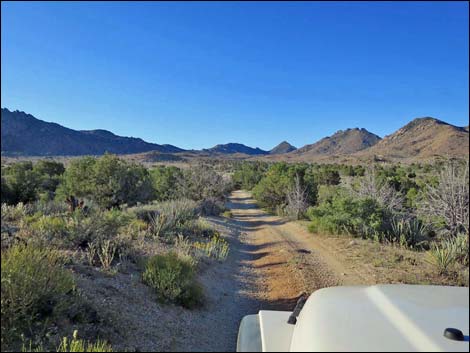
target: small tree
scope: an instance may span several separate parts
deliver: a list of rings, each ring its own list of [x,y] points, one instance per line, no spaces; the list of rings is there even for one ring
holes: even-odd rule
[[[374,170],[369,169],[362,178],[360,183],[359,188],[356,193],[363,198],[369,198],[374,200],[378,202],[381,206],[390,211],[396,211],[402,208],[404,199],[403,195],[397,191],[385,181],[379,181]]]
[[[303,186],[300,177],[297,173],[294,179],[294,182],[287,194],[287,211],[289,215],[296,220],[300,219],[306,210],[308,206],[307,199],[307,187]]]
[[[453,161],[449,161],[444,166],[438,177],[438,182],[436,185],[430,184],[426,184],[424,198],[420,205],[420,213],[432,223],[437,224],[444,222],[445,226],[443,230],[446,235],[454,236],[462,232],[468,235],[469,231],[469,165],[468,160],[464,165],[460,165]]]

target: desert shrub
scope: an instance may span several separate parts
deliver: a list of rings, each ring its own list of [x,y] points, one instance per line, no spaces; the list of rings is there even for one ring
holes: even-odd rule
[[[153,187],[155,192],[154,195],[156,200],[161,201],[166,201],[172,199],[178,198],[178,184],[180,179],[183,178],[183,173],[179,168],[172,166],[167,167],[165,166],[159,166],[155,168],[150,170],[150,174],[152,182]]]
[[[171,302],[176,303],[188,308],[192,308],[198,305],[202,304],[202,290],[195,280],[195,274],[194,267],[186,260],[180,258],[174,253],[171,252],[166,254],[153,256],[147,262],[142,277],[144,282],[155,290],[159,300],[165,302]]]
[[[26,205],[20,202],[21,203],[19,203],[15,205],[9,205],[5,203],[2,203],[1,208],[1,217],[3,223],[3,221],[12,222],[18,222],[22,220],[26,215],[30,213],[30,208]]]
[[[232,189],[231,180],[218,173],[215,169],[209,166],[203,164],[194,166],[183,171],[183,176],[178,179],[178,194],[180,198],[187,198],[196,201],[200,201],[208,199],[224,199],[225,195]]]
[[[329,200],[324,201],[317,206],[307,209],[307,215],[311,221],[308,229],[312,232],[326,232],[332,234],[348,234],[370,238],[375,238],[377,234],[384,231],[384,223],[385,211],[374,200],[368,199],[357,199],[345,194],[342,195],[335,195]]]
[[[61,180],[61,177],[65,170],[65,168],[63,164],[59,162],[47,160],[39,160],[33,167],[33,171],[38,175],[39,191],[43,196],[45,200],[49,200],[53,198],[56,190]]]
[[[270,167],[266,174],[253,189],[253,195],[260,205],[271,209],[275,209],[277,205],[285,205],[286,201],[286,193],[289,188],[290,184],[288,173],[288,166],[284,163],[277,163]]]
[[[392,212],[396,212],[397,210],[401,209],[404,203],[404,195],[395,187],[390,185],[390,181],[380,177],[376,171],[370,168],[360,180],[359,186],[356,192],[356,196],[360,198],[368,198],[373,200],[379,204],[382,207]]]
[[[209,238],[217,234],[217,232],[210,223],[200,216],[199,218],[185,222],[180,228],[179,226],[179,230],[184,236],[191,237],[202,237]]]
[[[32,230],[37,232],[41,234],[47,234],[50,238],[65,237],[67,233],[67,224],[64,218],[55,216],[45,216],[43,215],[36,219],[33,219],[29,225]]]
[[[64,202],[53,200],[38,200],[29,204],[30,212],[34,213],[38,213],[44,215],[55,215],[62,214],[67,212],[67,204]]]
[[[319,168],[315,173],[316,180],[319,185],[336,185],[340,184],[341,180],[340,174],[337,170],[333,169],[330,167],[326,166],[326,167]]]
[[[217,216],[221,213],[226,210],[224,203],[220,200],[216,198],[212,197],[199,201],[199,211],[201,215],[210,216]]]
[[[17,339],[23,334],[27,335],[34,329],[33,325],[38,325],[54,314],[55,310],[75,288],[74,280],[71,274],[63,268],[63,260],[57,252],[23,245],[16,245],[2,252],[1,261],[1,334],[2,346]]]
[[[428,182],[425,187],[424,197],[422,201],[419,205],[420,214],[431,224],[442,231],[446,236],[455,236],[459,233],[469,234],[469,166],[468,161],[463,166],[451,161],[447,161],[440,172],[438,178],[437,183]]]
[[[195,268],[198,263],[198,258],[194,252],[194,248],[192,243],[189,239],[189,237],[185,237],[181,234],[179,234],[175,239],[173,250],[177,255],[181,259],[185,260]]]
[[[40,179],[36,171],[34,171],[32,162],[18,162],[1,169],[2,173],[2,188],[5,187],[7,192],[2,192],[2,202],[10,204],[16,204],[20,202],[26,203],[37,199],[39,191]]]
[[[49,199],[53,198],[56,189],[60,182],[64,169],[63,164],[54,161],[40,160],[34,165],[28,161],[15,163],[6,167],[2,167],[2,201],[11,204],[15,204],[19,202],[29,202],[37,200],[41,196],[45,199]]]
[[[63,214],[59,216],[43,216],[38,213],[29,216],[25,216],[20,229],[17,234],[19,238],[28,243],[60,249],[75,250],[87,250],[89,244],[94,243],[101,248],[106,240],[111,240],[116,250],[116,255],[127,255],[132,244],[132,237],[138,236],[138,231],[134,231],[137,220],[133,214],[115,209],[111,210],[99,210],[90,214],[85,214],[82,210],[78,209],[71,214]],[[140,223],[138,227],[143,226]]]
[[[172,200],[152,205],[152,208],[147,208],[148,213],[144,218],[150,218],[150,226],[149,230],[152,235],[156,237],[175,235],[184,225],[184,224],[197,218],[198,207],[196,202],[185,199],[181,199],[179,200]]]
[[[241,188],[245,190],[250,190],[259,183],[259,182],[264,175],[267,169],[266,164],[257,162],[243,162],[238,166],[233,174],[232,179],[234,183],[237,188]]]
[[[315,204],[317,197],[317,185],[315,173],[315,169],[311,166],[304,164],[289,165],[286,163],[274,163],[268,170],[265,175],[253,189],[253,195],[260,205],[272,210],[293,211],[298,216],[307,207]]]
[[[194,247],[202,252],[205,256],[213,258],[217,260],[222,261],[226,259],[228,255],[229,249],[229,245],[226,240],[222,239],[219,234],[215,234],[208,242],[195,242]]]
[[[57,192],[62,199],[70,195],[81,197],[87,197],[95,201],[100,207],[109,209],[115,207],[120,207],[125,204],[132,206],[140,202],[145,202],[153,198],[153,191],[152,182],[148,170],[137,164],[133,164],[125,161],[113,155],[107,154],[97,159],[87,157],[72,161],[70,165],[66,170],[64,174],[63,182]]]

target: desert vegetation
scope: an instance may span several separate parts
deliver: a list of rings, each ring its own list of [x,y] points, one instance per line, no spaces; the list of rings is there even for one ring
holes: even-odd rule
[[[151,170],[108,154],[99,158],[87,157],[75,159],[66,167],[55,161],[21,162],[2,167],[2,225],[2,263],[1,338],[2,350],[107,351],[112,348],[103,336],[84,336],[84,340],[78,339],[76,331],[71,339],[70,332],[85,325],[100,325],[100,308],[85,298],[75,279],[82,272],[115,276],[121,273],[136,275],[155,293],[155,300],[165,305],[181,305],[188,310],[204,305],[204,289],[198,282],[199,263],[203,258],[205,264],[223,261],[229,252],[229,246],[204,217],[225,212],[224,199],[232,187],[231,180],[213,168],[197,165],[182,170],[174,167],[159,167]]]
[[[468,255],[469,192],[468,161],[441,159],[432,164],[376,164],[372,166],[328,164],[313,164],[301,163],[289,164],[281,162],[268,165],[261,162],[243,162],[237,165],[233,177],[235,185],[251,190],[258,203],[270,211],[294,219],[309,220],[309,230],[313,233],[324,233],[361,238],[410,249],[423,253],[435,267],[436,272],[454,278],[456,284],[468,284]]]
[[[317,233],[326,233],[341,237],[361,238],[372,243],[406,249],[422,256],[447,283],[468,286],[468,204],[469,196],[468,161],[442,160],[432,164],[393,165],[389,164],[353,165],[214,160],[181,168],[162,165],[150,168],[107,154],[99,158],[87,157],[73,159],[67,166],[52,160],[13,163],[2,167],[1,184],[2,313],[1,332],[2,350],[100,351],[112,349],[112,344],[101,330],[87,331],[87,327],[113,326],[102,315],[100,306],[85,296],[78,280],[79,276],[130,276],[149,289],[158,305],[177,305],[188,311],[204,307],[206,295],[204,287],[199,280],[200,266],[215,266],[226,259],[230,251],[229,244],[207,218],[212,216],[233,217],[231,211],[224,206],[228,194],[235,189],[250,190],[260,206],[289,220],[307,222],[313,238]],[[76,330],[84,337],[79,339]]]

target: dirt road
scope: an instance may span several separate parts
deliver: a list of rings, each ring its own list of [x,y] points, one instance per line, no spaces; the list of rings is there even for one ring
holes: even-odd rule
[[[321,288],[337,285],[346,285],[363,284],[369,281],[350,268],[345,268],[340,262],[336,260],[334,252],[319,241],[302,226],[294,222],[289,222],[275,216],[270,215],[259,209],[249,193],[244,191],[236,191],[231,196],[228,206],[231,210],[233,215],[232,223],[242,234],[241,241],[252,247],[251,258],[247,261],[256,273],[256,278],[260,279],[263,295],[263,306],[270,308],[291,310],[299,296],[304,292],[309,293]]]
[[[226,261],[215,266],[209,266],[202,273],[201,280],[208,297],[207,304],[203,312],[192,312],[187,326],[178,330],[183,334],[172,348],[177,350],[208,351],[234,351],[236,347],[236,339],[240,320],[245,315],[257,313],[260,309],[275,310],[293,310],[299,296],[303,293],[309,294],[318,289],[336,285],[361,284],[366,281],[351,269],[343,267],[335,258],[334,250],[326,247],[302,226],[294,222],[288,222],[280,218],[266,213],[259,208],[249,193],[244,191],[234,191],[229,199],[227,206],[232,212],[232,218],[213,217],[209,220],[218,228],[230,245],[230,254]]]
[[[239,323],[243,316],[257,313],[260,309],[281,310],[292,310],[299,296],[304,292],[310,293],[320,288],[343,284],[364,284],[368,282],[352,269],[337,261],[335,252],[340,250],[316,239],[300,225],[268,214],[259,209],[248,192],[236,191],[231,196],[227,205],[233,214],[232,218],[212,217],[208,219],[230,244],[230,253],[225,262],[201,262],[199,279],[204,288],[206,303],[202,309],[188,310],[172,305],[162,305],[158,303],[153,292],[139,280],[139,272],[119,273],[112,277],[97,273],[92,276],[81,274],[78,279],[81,287],[87,295],[101,310],[109,313],[109,321],[120,324],[104,326],[114,327],[117,332],[105,332],[100,336],[111,337],[111,342],[117,349],[145,351],[235,351]]]

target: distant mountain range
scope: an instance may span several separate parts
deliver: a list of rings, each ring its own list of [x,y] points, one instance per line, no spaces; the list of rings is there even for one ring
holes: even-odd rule
[[[136,159],[148,162],[157,161],[183,161],[189,158],[198,157],[227,156],[227,158],[246,158],[250,157],[258,159],[313,162],[318,161],[336,162],[358,160],[415,160],[432,158],[438,156],[469,157],[469,127],[458,127],[430,117],[417,118],[392,134],[382,139],[378,136],[362,128],[351,128],[339,131],[312,144],[297,148],[284,141],[269,151],[251,147],[238,143],[220,144],[208,149],[199,150],[185,150],[172,145],[149,143],[139,138],[118,136],[107,130],[73,130],[54,123],[42,121],[29,114],[19,111],[11,111],[2,107],[1,112],[1,150],[3,156],[59,156],[100,155],[106,153],[136,155]]]
[[[201,151],[210,153],[231,154],[240,153],[250,155],[265,155],[270,153],[261,149],[257,147],[255,148],[249,147],[245,145],[238,143],[228,143],[226,144],[219,144],[209,149],[204,149]]]
[[[46,122],[38,119],[31,115],[20,111],[10,111],[5,108],[1,108],[1,154],[42,156],[77,155],[100,155],[106,152],[118,154],[127,154],[151,151],[157,151],[167,153],[174,153],[183,151],[183,149],[170,145],[161,145],[146,142],[139,138],[117,136],[107,130],[91,130],[79,131],[67,128],[55,123]]]

